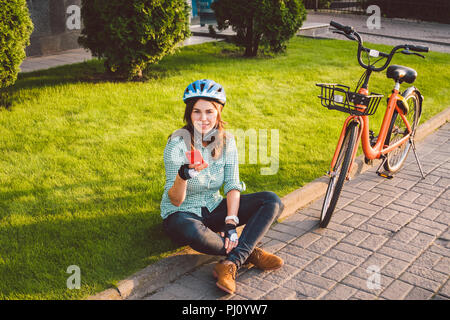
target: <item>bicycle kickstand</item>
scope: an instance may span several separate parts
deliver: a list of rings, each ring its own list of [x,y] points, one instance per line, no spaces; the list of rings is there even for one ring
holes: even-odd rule
[[[425,176],[423,171],[422,168],[421,164],[418,157],[415,145],[414,139],[412,136],[410,139],[412,149],[417,163],[421,174],[422,175],[422,179],[425,179]]]

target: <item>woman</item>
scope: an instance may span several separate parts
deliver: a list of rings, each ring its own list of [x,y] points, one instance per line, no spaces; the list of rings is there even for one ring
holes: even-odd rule
[[[224,260],[215,265],[213,274],[217,279],[217,286],[228,293],[232,293],[236,290],[235,278],[237,270],[245,263],[250,263],[263,270],[276,270],[284,264],[282,259],[255,246],[268,230],[270,226],[281,213],[284,207],[279,197],[274,192],[263,192],[241,195],[240,193],[245,190],[245,184],[239,180],[238,156],[234,137],[224,131],[224,123],[221,119],[221,113],[226,101],[226,96],[223,87],[211,80],[204,79],[193,82],[185,90],[183,100],[186,104],[184,119],[186,126],[170,135],[164,151],[164,159],[166,174],[166,181],[161,204],[161,212],[164,230],[173,241],[179,245],[188,245],[197,251],[205,254],[226,256]],[[203,158],[192,164],[188,161],[186,151],[198,150]],[[236,230],[236,226],[245,225],[239,238]],[[223,185],[226,198],[222,197],[219,190]]]

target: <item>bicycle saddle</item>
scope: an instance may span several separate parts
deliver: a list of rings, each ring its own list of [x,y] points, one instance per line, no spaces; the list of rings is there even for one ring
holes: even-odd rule
[[[386,73],[387,77],[387,78],[391,78],[400,83],[405,82],[409,83],[413,83],[415,80],[417,76],[417,72],[413,69],[408,67],[397,65],[393,65],[389,66]]]

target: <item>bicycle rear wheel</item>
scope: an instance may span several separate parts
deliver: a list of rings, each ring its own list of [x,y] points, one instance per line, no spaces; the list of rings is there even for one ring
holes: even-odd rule
[[[354,149],[356,145],[358,134],[358,124],[355,122],[351,122],[346,129],[345,136],[342,144],[339,153],[336,163],[330,174],[331,176],[329,181],[322,208],[320,219],[320,227],[325,228],[327,227],[334,211],[343,186],[348,171],[350,166]]]
[[[391,173],[395,173],[402,167],[411,147],[411,142],[408,141],[390,152],[386,155],[386,160],[384,164],[384,169]],[[398,112],[394,111],[389,130],[385,143],[385,144],[389,145],[398,141],[408,134],[406,126]],[[405,99],[408,104],[409,108],[406,118],[410,124],[413,134],[419,121],[420,109],[420,101],[416,92],[412,92],[406,96]]]

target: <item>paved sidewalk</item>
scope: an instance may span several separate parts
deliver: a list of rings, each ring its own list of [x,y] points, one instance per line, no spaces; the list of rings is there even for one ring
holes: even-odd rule
[[[228,295],[216,287],[212,272],[214,262],[201,266],[144,298],[149,300],[172,299],[204,300],[265,299],[289,300],[314,299],[396,299],[450,299],[450,217],[449,213],[450,199],[450,123],[447,123],[416,146],[427,177],[422,181],[412,151],[405,166],[391,181],[375,175],[376,166],[345,184],[338,206],[327,229],[318,229],[318,219],[322,202],[321,198],[272,227],[262,241],[262,247],[283,257],[285,264],[279,271],[263,272],[254,268],[240,268],[237,278],[237,293]]]
[[[85,50],[84,48],[69,50],[59,53],[53,55],[49,55],[40,57],[29,57],[25,59],[20,67],[21,72],[29,72],[46,69],[63,65],[83,62],[92,59],[92,55],[89,50]],[[183,46],[197,44],[214,41],[218,40],[210,37],[201,36],[203,37],[196,36],[192,36],[183,42]]]
[[[329,24],[331,19],[344,25],[350,25],[357,31],[361,33],[364,41],[394,46],[402,44],[412,44],[425,46],[429,47],[431,51],[450,53],[450,25],[446,24],[429,22],[415,21],[410,21],[402,19],[380,18],[380,29],[376,29],[370,30],[367,26],[367,22],[368,16],[362,15],[321,13],[308,12],[307,21],[311,23],[324,23]],[[329,32],[323,37],[327,37],[346,40],[344,36]]]

